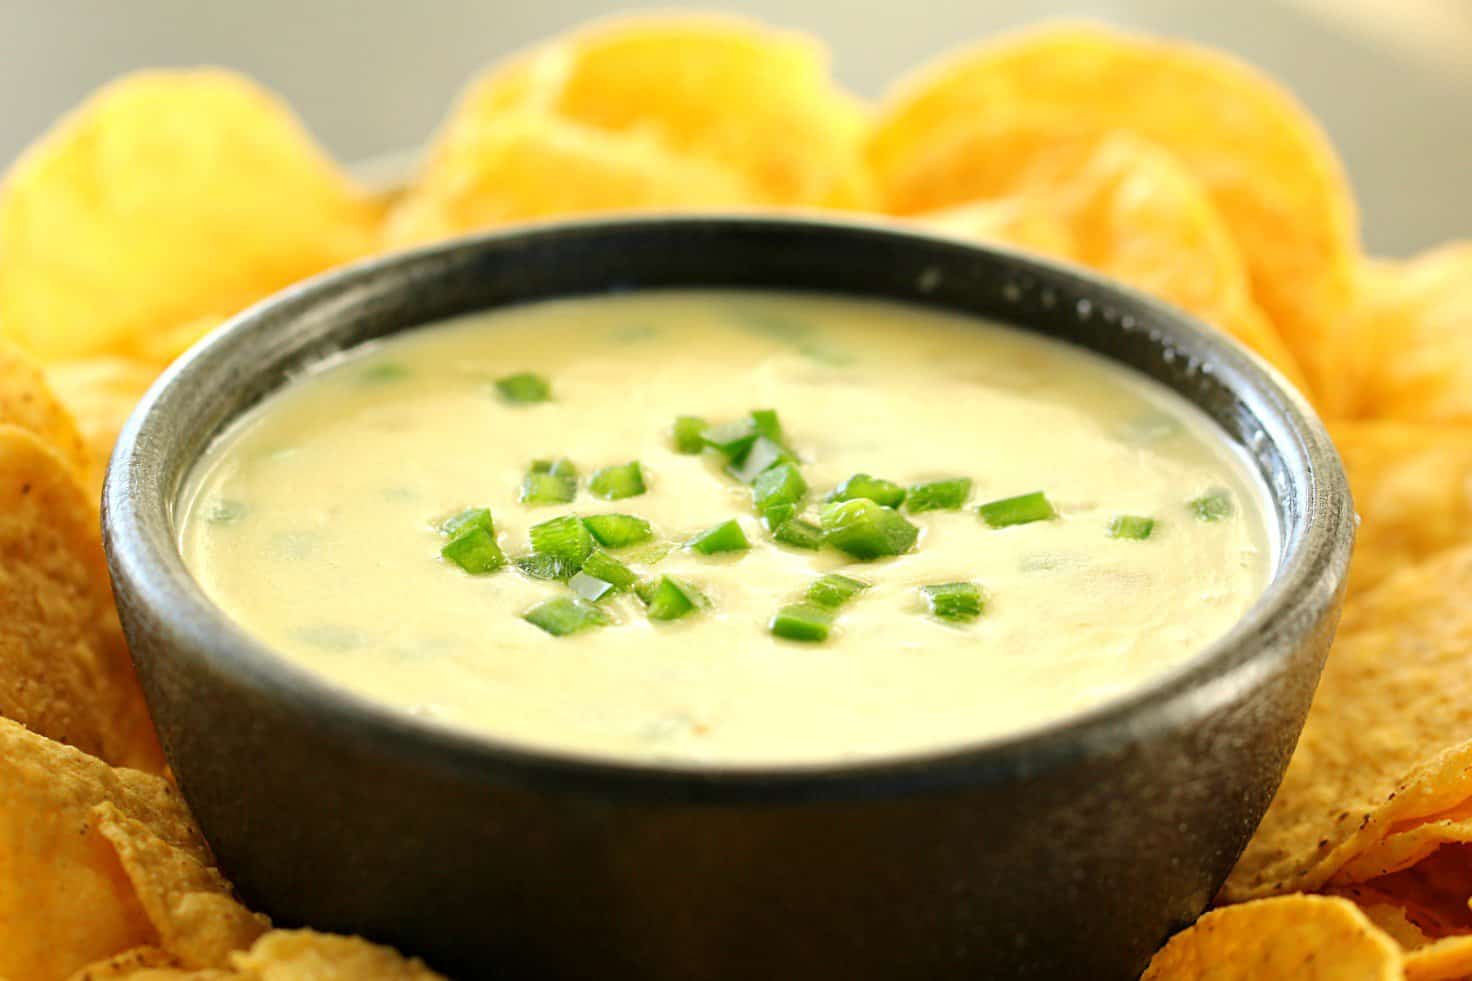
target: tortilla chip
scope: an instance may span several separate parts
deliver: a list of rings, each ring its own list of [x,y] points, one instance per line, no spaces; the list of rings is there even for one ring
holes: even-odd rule
[[[474,130],[507,112],[543,112],[602,132],[648,137],[671,154],[729,168],[742,176],[765,204],[858,207],[873,205],[873,193],[861,149],[867,129],[867,109],[832,81],[826,52],[817,40],[735,16],[711,14],[662,14],[619,18],[590,25],[494,68],[471,85],[443,129],[450,141],[463,126]]]
[[[1287,891],[1349,885],[1396,872],[1426,856],[1421,847],[1406,848],[1402,836],[1449,813],[1459,813],[1472,797],[1472,675],[1466,668],[1472,655],[1472,609],[1464,600],[1472,585],[1472,546],[1461,546],[1394,574],[1350,600],[1288,773],[1265,818],[1223,890],[1224,899],[1235,901]]]
[[[237,977],[233,972],[211,969],[197,971],[180,968],[178,959],[155,947],[140,947],[88,966],[73,974],[68,981],[221,981]]]
[[[1355,905],[1343,899],[1316,896],[1290,895],[1207,912],[1193,926],[1173,937],[1155,956],[1141,981],[1264,981],[1289,978],[1299,981],[1402,981],[1402,953],[1394,941],[1373,925]]]
[[[868,150],[883,195],[892,195],[898,179],[920,158],[983,118],[1057,120],[1070,132],[1091,135],[1128,129],[1171,151],[1206,188],[1248,263],[1254,298],[1304,366],[1314,393],[1331,413],[1350,401],[1358,379],[1352,332],[1343,329],[1353,296],[1358,237],[1353,199],[1338,158],[1322,131],[1295,101],[1255,69],[1229,57],[1186,44],[1135,37],[1092,25],[1056,25],[1017,34],[962,52],[900,83],[882,108]],[[922,211],[998,194],[981,180],[944,187],[949,200],[925,200]],[[891,207],[914,209],[918,204],[906,196]],[[1000,160],[993,171],[1005,175],[1010,169]]]
[[[164,779],[129,769],[116,769],[84,753],[37,735],[15,722],[0,719],[0,869],[0,975],[12,981],[52,981],[97,960],[138,947],[155,946],[176,957],[187,957],[195,949],[172,927],[179,919],[155,918],[157,897],[168,895],[173,905],[195,910],[200,905],[183,902],[191,889],[220,889],[222,881],[176,876],[177,868],[209,867],[211,859],[206,845],[176,790]],[[144,844],[170,859],[170,864],[140,875],[130,859]],[[165,935],[182,946],[172,950],[164,941]]]
[[[262,937],[249,951],[233,955],[232,964],[242,977],[259,981],[433,981],[442,977],[418,960],[406,958],[389,948],[372,944],[360,938],[330,935],[307,930],[276,930]]]
[[[1052,255],[1085,265],[1183,308],[1237,338],[1277,367],[1293,384],[1308,391],[1296,359],[1252,300],[1249,270],[1228,228],[1201,184],[1170,152],[1128,132],[1056,142],[1032,125],[1012,126],[991,119],[971,132],[979,141],[964,157],[987,159],[987,144],[1009,145],[1010,177],[990,180],[988,185],[1001,195],[984,203],[981,208],[1010,205],[1014,212],[1034,216],[1030,221],[1016,220],[1010,229],[1023,233],[1015,244],[1036,249],[1038,245],[1067,248]],[[970,205],[921,217],[947,230],[959,231],[969,216],[981,217],[980,238],[996,233],[995,212]],[[1042,217],[1066,232],[1060,235],[1050,230]]]
[[[1404,965],[1406,981],[1456,981],[1472,975],[1472,937],[1463,936],[1441,940],[1422,948],[1407,953],[1404,958]]]
[[[1364,415],[1423,421],[1472,422],[1472,240],[1446,245],[1405,262],[1366,263],[1361,275],[1361,334],[1371,361],[1360,410]]]
[[[45,377],[51,388],[75,420],[85,447],[88,490],[93,500],[100,500],[101,486],[116,439],[128,416],[157,376],[157,370],[151,365],[126,359],[103,357],[78,361],[60,362],[47,366]]]
[[[159,769],[162,762],[147,711],[117,625],[100,545],[96,508],[89,502],[70,467],[31,432],[0,424],[0,611],[0,715],[20,721],[35,731],[117,764]]]
[[[607,133],[539,114],[501,116],[477,126],[457,125],[414,187],[402,198],[390,216],[386,237],[394,244],[420,243],[512,222],[609,211],[674,211],[704,208],[742,208],[756,204],[755,193],[740,176],[718,164],[672,154],[646,135]]]
[[[49,446],[80,475],[87,475],[92,464],[90,454],[76,422],[52,390],[39,367],[12,345],[0,340],[0,424],[14,425],[33,433]]]
[[[1351,571],[1351,592],[1370,588],[1396,570],[1411,565],[1438,552],[1472,540],[1472,427],[1378,421],[1331,423],[1330,430],[1345,467],[1361,521]]]
[[[301,278],[365,254],[374,247],[381,215],[378,206],[357,188],[312,141],[284,103],[242,76],[216,70],[146,72],[128,76],[103,88],[22,155],[0,186],[0,332],[44,360],[136,352],[149,346],[151,335],[210,316],[224,317]]]
[[[133,356],[139,360],[161,368],[166,367],[191,348],[207,334],[223,323],[225,318],[218,315],[209,315],[150,334],[133,347]]]

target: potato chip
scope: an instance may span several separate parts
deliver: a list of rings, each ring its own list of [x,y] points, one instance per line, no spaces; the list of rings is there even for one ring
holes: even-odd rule
[[[493,68],[469,87],[444,129],[449,140],[463,127],[476,129],[505,113],[526,110],[548,113],[601,131],[648,136],[671,153],[734,169],[769,204],[856,207],[871,205],[873,196],[861,149],[867,129],[867,109],[832,82],[826,52],[816,40],[734,16],[707,14],[667,14],[616,19],[591,25]]]
[[[85,445],[86,461],[85,471],[90,475],[88,490],[94,500],[100,499],[102,481],[117,437],[128,416],[157,376],[158,370],[150,364],[121,358],[103,357],[78,361],[58,362],[47,366],[45,377],[51,388],[74,418]]]
[[[1472,240],[1445,246],[1403,263],[1368,263],[1362,273],[1360,330],[1371,361],[1360,410],[1363,414],[1409,420],[1472,422]]]
[[[881,110],[868,151],[883,195],[892,194],[895,183],[915,162],[981,119],[1038,119],[1062,123],[1075,134],[1131,130],[1173,152],[1206,188],[1246,259],[1256,300],[1304,366],[1315,394],[1332,413],[1350,399],[1356,383],[1352,332],[1342,329],[1352,300],[1358,240],[1353,200],[1339,161],[1324,135],[1297,103],[1256,70],[1226,56],[1189,45],[1132,37],[1094,25],[1058,25],[1030,31],[959,53],[899,84]],[[946,187],[950,200],[926,200],[926,209],[997,195],[984,176],[1010,172],[1003,158],[970,172],[967,182]]]
[[[241,976],[256,981],[415,981],[433,981],[442,977],[416,959],[405,958],[390,948],[375,945],[360,938],[329,935],[307,930],[276,930],[262,937],[249,951],[233,955],[232,963]]]
[[[1402,981],[1402,952],[1390,938],[1372,924],[1352,902],[1337,898],[1301,895],[1289,895],[1211,911],[1186,930],[1174,936],[1155,956],[1141,981],[1265,981],[1290,978],[1299,981]]]
[[[20,158],[0,186],[0,332],[45,360],[73,358],[102,353],[125,354],[149,343],[150,335],[210,316],[223,317],[296,280],[366,253],[375,245],[380,209],[317,148],[283,103],[242,76],[215,70],[146,72],[125,77],[101,89]]]
[[[1223,898],[1234,901],[1291,890],[1314,889],[1331,882],[1338,886],[1396,871],[1424,856],[1424,851],[1403,849],[1399,836],[1465,806],[1472,797],[1472,673],[1465,670],[1472,647],[1472,610],[1463,599],[1472,585],[1472,546],[1463,545],[1402,570],[1353,598],[1347,607],[1306,724],[1284,780],[1264,820],[1223,890]]]
[[[0,424],[14,425],[33,433],[49,446],[80,475],[88,475],[93,465],[91,455],[76,422],[50,387],[40,368],[13,346],[0,340]]]
[[[0,722],[0,866],[0,975],[12,981],[50,981],[100,959],[140,946],[156,946],[188,966],[208,966],[188,961],[204,952],[213,957],[224,928],[212,926],[197,938],[180,929],[202,924],[190,915],[207,913],[239,928],[242,914],[230,908],[225,880],[205,873],[211,862],[208,849],[174,788],[166,780],[133,770],[114,769],[94,757],[44,738],[7,719]],[[142,869],[138,861],[146,855],[155,867]]]
[[[1351,569],[1351,591],[1372,587],[1391,573],[1446,548],[1472,541],[1472,429],[1458,426],[1377,421],[1332,423],[1330,430],[1345,467],[1361,522]]]
[[[401,200],[391,215],[386,236],[395,244],[424,242],[516,221],[599,212],[749,207],[757,202],[754,192],[743,178],[718,164],[674,155],[645,135],[608,133],[541,115],[501,116],[478,127],[458,126],[413,188]]]
[[[1066,152],[1033,125],[1016,127],[991,121],[985,129],[985,143],[1028,147],[1027,153],[1010,153],[1015,172],[1006,183],[992,182],[1004,195],[979,205],[984,209],[1004,202],[1034,217],[1025,224],[1015,219],[1011,229],[1024,235],[1016,245],[1067,247],[1053,255],[1086,265],[1185,309],[1237,338],[1277,367],[1293,384],[1306,388],[1298,363],[1252,300],[1248,269],[1228,229],[1202,186],[1169,152],[1129,133],[1068,140]],[[972,205],[921,217],[954,232],[978,206]],[[1060,235],[1042,226],[1040,215],[1066,232]],[[982,211],[979,217],[995,220],[995,212]],[[980,148],[966,159],[985,154]]]
[[[0,611],[0,715],[18,720],[38,732],[118,764],[157,769],[162,761],[143,700],[117,626],[100,545],[96,508],[87,500],[72,469],[34,435],[15,426],[0,425]]]

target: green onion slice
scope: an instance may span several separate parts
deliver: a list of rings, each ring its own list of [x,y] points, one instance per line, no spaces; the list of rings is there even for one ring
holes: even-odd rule
[[[859,499],[867,499],[883,506],[897,508],[906,497],[906,491],[895,483],[863,473],[856,473],[848,478],[835,489],[829,497],[830,501],[845,501]]]
[[[494,527],[491,513],[488,508],[480,507],[472,507],[464,510],[442,522],[440,529],[444,534],[452,538],[456,537],[461,533],[475,527],[481,527],[490,534],[494,534]]]
[[[637,460],[624,464],[604,467],[594,472],[589,480],[589,490],[596,497],[606,500],[617,500],[644,494],[646,490],[641,465]]]
[[[1151,537],[1156,524],[1155,519],[1150,517],[1127,515],[1121,515],[1114,518],[1110,523],[1108,529],[1109,537],[1118,539],[1145,540]]]
[[[769,624],[770,631],[774,636],[800,642],[817,643],[827,639],[832,629],[833,615],[831,611],[822,607],[806,603],[784,606],[774,615]]]
[[[617,559],[600,549],[594,549],[583,562],[581,572],[610,584],[614,589],[623,590],[633,587],[637,581],[635,573]]]
[[[673,438],[674,448],[677,453],[689,455],[700,453],[706,444],[701,435],[707,428],[707,423],[702,418],[691,416],[680,416],[675,421],[673,428]]]
[[[659,580],[641,583],[635,591],[646,604],[648,616],[654,620],[667,621],[681,618],[709,604],[706,598],[690,584],[665,574]]]
[[[952,510],[961,508],[966,502],[971,490],[972,482],[968,476],[917,483],[910,488],[905,500],[905,508],[911,512],[921,512],[933,510]]]
[[[843,502],[834,502],[825,506],[819,517],[826,542],[859,559],[868,560],[884,556],[898,555],[910,550],[917,540],[919,529],[894,510],[861,498]]]
[[[649,522],[639,517],[622,514],[605,514],[584,517],[583,522],[598,543],[609,548],[621,548],[648,540],[653,536],[653,529]]]
[[[869,583],[834,573],[822,576],[810,584],[806,593],[806,600],[818,606],[830,609],[837,609],[845,604],[860,592],[870,587]]]
[[[792,514],[787,508],[796,506],[806,494],[808,487],[796,465],[792,463],[782,463],[760,474],[753,483],[753,503],[759,515],[766,519],[770,514],[775,521],[778,516],[784,521]]]
[[[581,520],[572,516],[562,516],[532,526],[529,530],[531,545],[536,553],[555,557],[576,570],[581,566],[594,547],[592,536]]]
[[[978,510],[984,521],[992,528],[999,528],[1051,519],[1057,516],[1056,511],[1043,492],[1040,491],[995,501],[980,506]]]
[[[606,614],[581,597],[559,596],[540,603],[522,615],[525,620],[554,636],[564,636],[592,627],[605,625],[610,622]]]
[[[484,575],[501,568],[506,562],[505,556],[488,529],[480,526],[472,526],[463,530],[444,545],[441,551],[441,556],[471,575]]]
[[[825,540],[821,528],[801,518],[792,518],[777,525],[772,532],[774,540],[789,546],[809,550],[819,550]]]
[[[979,617],[984,610],[985,600],[981,589],[977,584],[968,582],[953,582],[949,583],[921,586],[920,590],[932,614],[941,619],[958,622],[968,622]]]
[[[686,547],[693,551],[705,555],[747,550],[751,546],[741,526],[736,520],[732,519],[721,523],[699,534],[686,543]]]
[[[1210,522],[1217,522],[1231,516],[1234,510],[1233,503],[1229,492],[1221,488],[1213,488],[1203,495],[1189,502],[1188,506],[1199,520]]]
[[[534,373],[524,372],[503,377],[495,381],[495,386],[502,399],[511,404],[530,404],[548,401],[551,397],[550,385],[545,378]]]

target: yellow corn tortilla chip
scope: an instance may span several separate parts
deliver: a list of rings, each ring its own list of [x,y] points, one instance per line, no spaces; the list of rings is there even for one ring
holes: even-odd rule
[[[1252,300],[1249,270],[1226,225],[1199,181],[1167,151],[1131,133],[1113,133],[1100,138],[1072,138],[1064,152],[1030,125],[1010,127],[991,120],[984,140],[1024,145],[1028,151],[1010,153],[1015,171],[1006,183],[993,183],[1005,196],[981,203],[921,217],[951,232],[960,231],[968,218],[981,217],[978,238],[995,236],[996,205],[1010,205],[1014,213],[1032,215],[1031,220],[1014,219],[1010,229],[1023,234],[1015,243],[1025,248],[1067,248],[1054,256],[1086,265],[1185,309],[1233,336],[1277,367],[1291,382],[1307,392],[1306,382],[1295,358]]]
[[[80,475],[88,475],[92,464],[90,453],[76,422],[49,385],[40,367],[12,345],[0,340],[0,424],[14,425],[32,432],[48,445]]]
[[[1330,430],[1345,466],[1358,513],[1362,516],[1351,571],[1352,592],[1372,587],[1395,571],[1452,546],[1472,541],[1472,427],[1387,421],[1331,422]]]
[[[868,151],[882,194],[920,157],[980,118],[1063,120],[1077,134],[1131,130],[1174,153],[1206,188],[1248,263],[1253,295],[1303,365],[1315,394],[1332,413],[1353,396],[1358,374],[1352,331],[1343,329],[1353,296],[1358,237],[1353,198],[1334,150],[1316,124],[1294,100],[1256,70],[1230,57],[1186,44],[1136,37],[1092,25],[1063,24],[1022,32],[955,54],[899,83],[881,108]],[[928,202],[932,208],[991,195],[986,187],[957,187],[955,200]]]
[[[1370,361],[1360,410],[1364,415],[1423,421],[1472,422],[1472,240],[1446,245],[1406,262],[1368,263],[1362,270],[1359,330]]]
[[[48,366],[45,375],[47,382],[74,419],[85,446],[86,463],[85,470],[90,476],[88,490],[94,500],[100,499],[102,481],[117,437],[128,416],[159,373],[153,365],[122,358],[100,357],[76,361],[58,362]]]
[[[1397,836],[1466,804],[1472,793],[1472,674],[1466,668],[1472,652],[1472,609],[1464,600],[1472,584],[1472,546],[1459,546],[1397,573],[1349,601],[1302,735],[1283,782],[1265,818],[1223,890],[1224,899],[1236,901],[1292,890],[1315,889],[1331,882],[1338,886],[1393,872],[1418,856],[1404,849]]]
[[[100,544],[96,508],[90,503],[70,467],[30,431],[0,424],[0,630],[0,715],[18,720],[38,732],[115,763],[158,769],[161,759],[146,709],[116,622]]]
[[[863,208],[874,202],[862,149],[868,121],[866,108],[832,81],[826,52],[817,40],[735,16],[711,14],[662,14],[618,18],[593,24],[520,55],[471,83],[443,130],[450,140],[461,127],[476,129],[504,113],[528,110],[547,113],[600,131],[647,136],[670,153],[733,169],[745,178],[764,203]]]
[[[80,969],[70,977],[69,981],[219,981],[236,976],[231,972],[211,969],[196,971],[180,968],[178,960],[159,948],[148,946],[133,949]]]
[[[431,164],[391,212],[386,233],[389,241],[399,245],[431,241],[465,232],[520,221],[610,211],[729,209],[749,207],[756,203],[755,193],[743,178],[718,164],[674,155],[644,134],[606,133],[544,115],[520,114],[498,117],[480,126],[459,126],[440,147]]]
[[[133,948],[154,946],[179,959],[214,950],[179,931],[190,922],[184,914],[206,911],[238,926],[240,915],[227,907],[224,880],[197,872],[211,865],[208,849],[174,788],[164,779],[133,770],[113,768],[91,756],[38,735],[14,722],[0,719],[0,870],[0,975],[12,981],[53,981],[93,962]],[[137,861],[146,850],[158,867],[141,870]],[[222,928],[211,926],[205,937],[219,938]]]
[[[367,253],[375,245],[380,207],[351,183],[312,141],[285,104],[244,77],[220,70],[151,71],[127,76],[101,89],[21,156],[0,185],[0,332],[44,360],[127,353],[148,345],[150,335],[210,316],[223,317],[301,278]]]
[[[1407,953],[1404,958],[1406,981],[1456,981],[1472,976],[1472,937],[1463,936],[1443,939],[1424,947]]]
[[[1301,981],[1403,981],[1402,952],[1392,939],[1377,928],[1352,902],[1338,898],[1302,895],[1290,895],[1214,910],[1201,917],[1196,924],[1175,936],[1156,954],[1141,981],[1263,981],[1278,979]]]
[[[404,957],[390,948],[372,944],[360,938],[330,935],[307,930],[276,930],[264,936],[248,951],[233,955],[232,964],[242,977],[259,981],[409,981],[435,981],[442,977],[418,960]]]

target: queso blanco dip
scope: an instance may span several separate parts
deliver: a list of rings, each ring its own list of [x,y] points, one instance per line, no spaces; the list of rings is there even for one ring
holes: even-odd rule
[[[539,303],[456,320],[356,350],[297,381],[222,436],[196,469],[180,520],[182,554],[208,594],[240,624],[292,663],[361,695],[435,721],[538,747],[600,756],[742,765],[872,758],[970,743],[1047,723],[1133,689],[1225,634],[1264,589],[1275,554],[1261,491],[1247,466],[1205,416],[1168,390],[1059,342],[920,308],[813,295],[731,292],[649,292]]]

